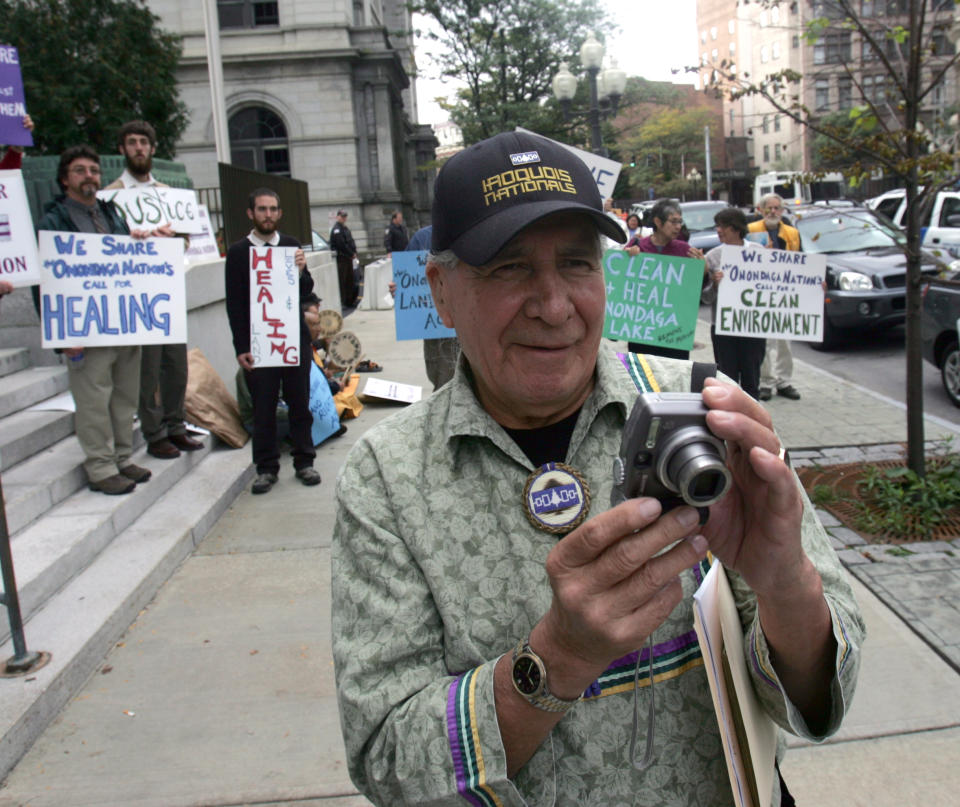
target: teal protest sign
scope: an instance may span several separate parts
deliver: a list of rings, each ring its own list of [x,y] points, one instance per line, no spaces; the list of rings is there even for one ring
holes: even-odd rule
[[[397,340],[433,339],[456,336],[456,332],[443,324],[435,308],[430,288],[425,274],[428,252],[424,251],[392,252],[393,278],[397,286],[394,300],[396,333]]]
[[[603,257],[603,267],[606,286],[606,304],[603,336],[607,338],[686,350],[693,347],[704,269],[704,260],[643,253],[632,256],[621,250],[608,250]]]

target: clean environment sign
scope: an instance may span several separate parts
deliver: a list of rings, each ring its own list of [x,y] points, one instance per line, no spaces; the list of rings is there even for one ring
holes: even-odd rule
[[[425,272],[429,251],[392,252],[393,278],[396,285],[396,291],[394,300],[396,335],[397,341],[412,340],[433,339],[456,336],[456,331],[443,325],[436,310]]]
[[[38,284],[41,278],[36,239],[21,172],[17,171],[0,171],[0,280],[9,281],[15,288]]]
[[[141,240],[122,235],[81,234],[73,232],[40,231],[38,235],[41,270],[41,318],[43,347],[83,347],[183,343],[187,342],[186,299],[183,266],[183,241],[178,238],[156,238]]]
[[[737,336],[762,337],[817,342],[822,342],[824,301],[823,283],[826,271],[826,256],[774,249],[748,249],[731,245],[722,245],[720,268],[724,276],[717,288],[716,333]]]
[[[199,209],[196,192],[188,189],[151,186],[98,191],[97,197],[109,202],[114,202],[130,229],[151,229],[168,223],[176,233],[197,234],[204,232],[204,224]]]
[[[32,133],[23,127],[23,118],[27,113],[21,72],[17,48],[6,45],[0,45],[0,143],[7,145],[33,146]]]
[[[632,256],[621,250],[608,250],[602,258],[606,287],[606,304],[603,336],[608,338],[684,350],[691,349],[694,341],[704,269],[704,260],[648,253],[642,253]]]
[[[265,246],[250,248],[250,312],[251,334],[250,347],[255,367],[273,367],[296,366],[300,364],[300,325],[299,270],[295,263],[296,247],[279,247]]]

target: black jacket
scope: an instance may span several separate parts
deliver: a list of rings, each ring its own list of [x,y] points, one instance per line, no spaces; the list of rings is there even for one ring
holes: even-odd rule
[[[250,352],[250,262],[249,251],[254,245],[245,237],[229,247],[225,261],[225,291],[227,314],[231,329],[236,355]],[[299,292],[301,301],[313,292],[314,283],[309,271],[302,271],[299,276]],[[301,307],[299,316],[301,336],[300,346],[310,345],[310,336]],[[277,246],[286,247],[301,247],[295,238],[281,233]]]
[[[333,227],[330,234],[329,242],[331,250],[338,255],[345,256],[351,258],[357,254],[357,250],[354,240],[350,231],[346,224],[336,222]]]
[[[402,251],[406,250],[409,241],[409,237],[406,228],[401,224],[391,221],[389,226],[386,231],[384,241],[384,246],[387,252]]]

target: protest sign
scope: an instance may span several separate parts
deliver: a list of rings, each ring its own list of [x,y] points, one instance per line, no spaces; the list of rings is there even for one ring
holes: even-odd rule
[[[642,253],[632,256],[621,250],[608,250],[603,257],[603,267],[606,286],[606,310],[603,335],[608,338],[685,350],[692,349],[695,334],[704,267],[703,260],[648,253]]]
[[[602,199],[606,200],[613,197],[613,191],[622,168],[622,164],[608,158],[602,157],[567,144],[549,138],[545,138],[561,146],[577,156],[586,164],[595,180]],[[528,133],[543,137],[537,133],[517,126],[515,131]]]
[[[250,312],[251,334],[250,347],[255,367],[297,366],[300,362],[300,328],[299,271],[294,258],[297,248],[264,246],[250,248]]]
[[[310,383],[309,406],[312,416],[312,441],[314,446],[318,445],[339,430],[340,422],[335,403],[330,388],[329,383],[322,369],[313,360],[310,367]]]
[[[0,171],[0,279],[10,282],[15,287],[35,285],[40,282],[40,268],[35,235],[21,172],[17,171]]]
[[[191,236],[189,246],[186,251],[185,256],[187,264],[192,264],[213,261],[220,258],[219,249],[212,228],[207,207],[201,204],[198,208],[198,216],[203,228],[202,232]]]
[[[412,385],[372,378],[368,378],[364,387],[362,394],[369,397],[375,397],[402,403],[413,403],[422,399],[422,388],[418,385]]]
[[[397,340],[434,339],[456,336],[456,332],[443,324],[436,310],[429,285],[425,274],[428,252],[424,251],[392,252],[393,278],[397,288],[394,301],[396,334]]]
[[[771,249],[752,249],[723,244],[720,265],[723,277],[717,288],[717,313],[715,327],[716,333],[737,336],[776,338],[816,342],[822,341],[824,300],[823,283],[826,271],[826,255]]]
[[[23,127],[23,118],[27,113],[18,53],[17,48],[6,45],[0,45],[0,143],[8,145],[25,146],[33,146],[32,133]]]
[[[183,267],[183,241],[176,238],[135,239],[122,235],[40,231],[38,235],[40,269],[42,347],[85,347],[182,343],[187,342],[186,299]]]
[[[168,223],[176,233],[199,234],[203,232],[203,223],[200,216],[196,192],[192,190],[166,187],[149,186],[98,191],[97,197],[109,202],[114,202],[131,230],[142,229],[152,229]]]

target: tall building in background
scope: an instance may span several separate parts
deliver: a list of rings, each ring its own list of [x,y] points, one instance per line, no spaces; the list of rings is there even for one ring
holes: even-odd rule
[[[325,236],[337,208],[349,210],[351,228],[360,248],[379,249],[385,220],[393,209],[401,209],[412,228],[429,220],[436,140],[429,126],[418,125],[413,80],[415,69],[410,13],[404,0],[326,0],[322,3],[303,0],[216,0],[231,158],[234,165],[308,181],[313,227]],[[202,4],[168,0],[149,0],[150,9],[160,17],[162,27],[183,37],[183,52],[178,73],[178,89],[190,112],[190,123],[177,146],[177,153],[198,188],[218,186],[218,178]],[[225,204],[243,204],[246,200],[225,200]]]
[[[842,19],[836,4],[826,0],[796,0],[771,6],[747,0],[697,0],[697,18],[701,84],[707,87],[720,69],[727,69],[754,82],[788,68],[803,75],[799,85],[789,84],[788,96],[797,94],[816,119],[848,111],[868,96],[882,110],[890,87],[883,66],[868,44],[854,32],[837,25],[812,44],[803,36],[811,19]],[[756,171],[794,170],[811,171],[821,168],[815,160],[812,133],[756,95],[733,102],[724,100],[724,132],[728,150],[750,155]],[[929,83],[956,50],[950,30],[955,8],[954,0],[927,0],[928,42],[932,46],[924,61],[924,82]],[[880,27],[907,23],[908,0],[856,0],[859,18]],[[931,127],[944,117],[944,111],[958,102],[957,73],[948,71],[924,101],[922,117]],[[896,59],[898,43],[882,34],[878,36],[891,59]]]

